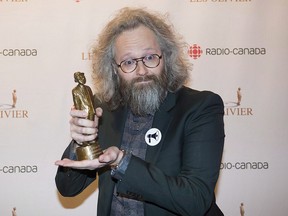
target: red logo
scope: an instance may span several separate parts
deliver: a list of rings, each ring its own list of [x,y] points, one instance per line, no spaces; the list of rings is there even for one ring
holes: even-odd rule
[[[193,59],[197,59],[200,58],[203,52],[201,48],[201,47],[196,44],[192,44],[194,45],[190,46],[188,52],[189,56],[193,58]]]

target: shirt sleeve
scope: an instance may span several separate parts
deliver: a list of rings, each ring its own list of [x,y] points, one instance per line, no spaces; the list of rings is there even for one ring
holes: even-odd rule
[[[115,168],[111,169],[111,176],[115,179],[119,181],[121,181],[123,177],[124,176],[129,163],[131,158],[132,154],[131,152],[126,152],[124,156],[119,163]]]

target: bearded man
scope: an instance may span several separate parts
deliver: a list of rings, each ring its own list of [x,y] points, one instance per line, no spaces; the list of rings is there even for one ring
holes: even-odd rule
[[[224,125],[223,121],[224,109],[222,100],[218,95],[209,91],[197,91],[184,86],[187,80],[191,67],[184,49],[185,45],[173,30],[171,25],[166,23],[166,17],[142,9],[124,8],[107,25],[99,36],[98,40],[93,50],[93,75],[95,82],[95,94],[94,101],[96,109],[95,121],[84,119],[87,115],[84,111],[76,110],[71,111],[70,129],[72,141],[63,154],[62,159],[55,163],[59,166],[56,176],[56,184],[59,191],[63,196],[74,196],[80,193],[99,176],[98,216],[132,215],[143,216],[173,216],[177,215],[190,216],[217,216],[223,215],[215,201],[214,190],[218,179],[224,142]],[[75,161],[75,144],[98,138],[104,153],[94,160]]]

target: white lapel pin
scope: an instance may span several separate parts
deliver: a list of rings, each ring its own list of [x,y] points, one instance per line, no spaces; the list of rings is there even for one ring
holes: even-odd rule
[[[150,146],[154,146],[158,144],[161,140],[162,139],[162,135],[160,130],[156,128],[152,128],[148,130],[145,135],[145,139],[146,143]]]

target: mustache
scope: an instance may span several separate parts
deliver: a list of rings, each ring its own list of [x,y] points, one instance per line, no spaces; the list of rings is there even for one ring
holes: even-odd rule
[[[132,80],[131,83],[132,84],[139,82],[151,81],[155,81],[157,79],[155,75],[147,75],[145,76],[137,77]]]

